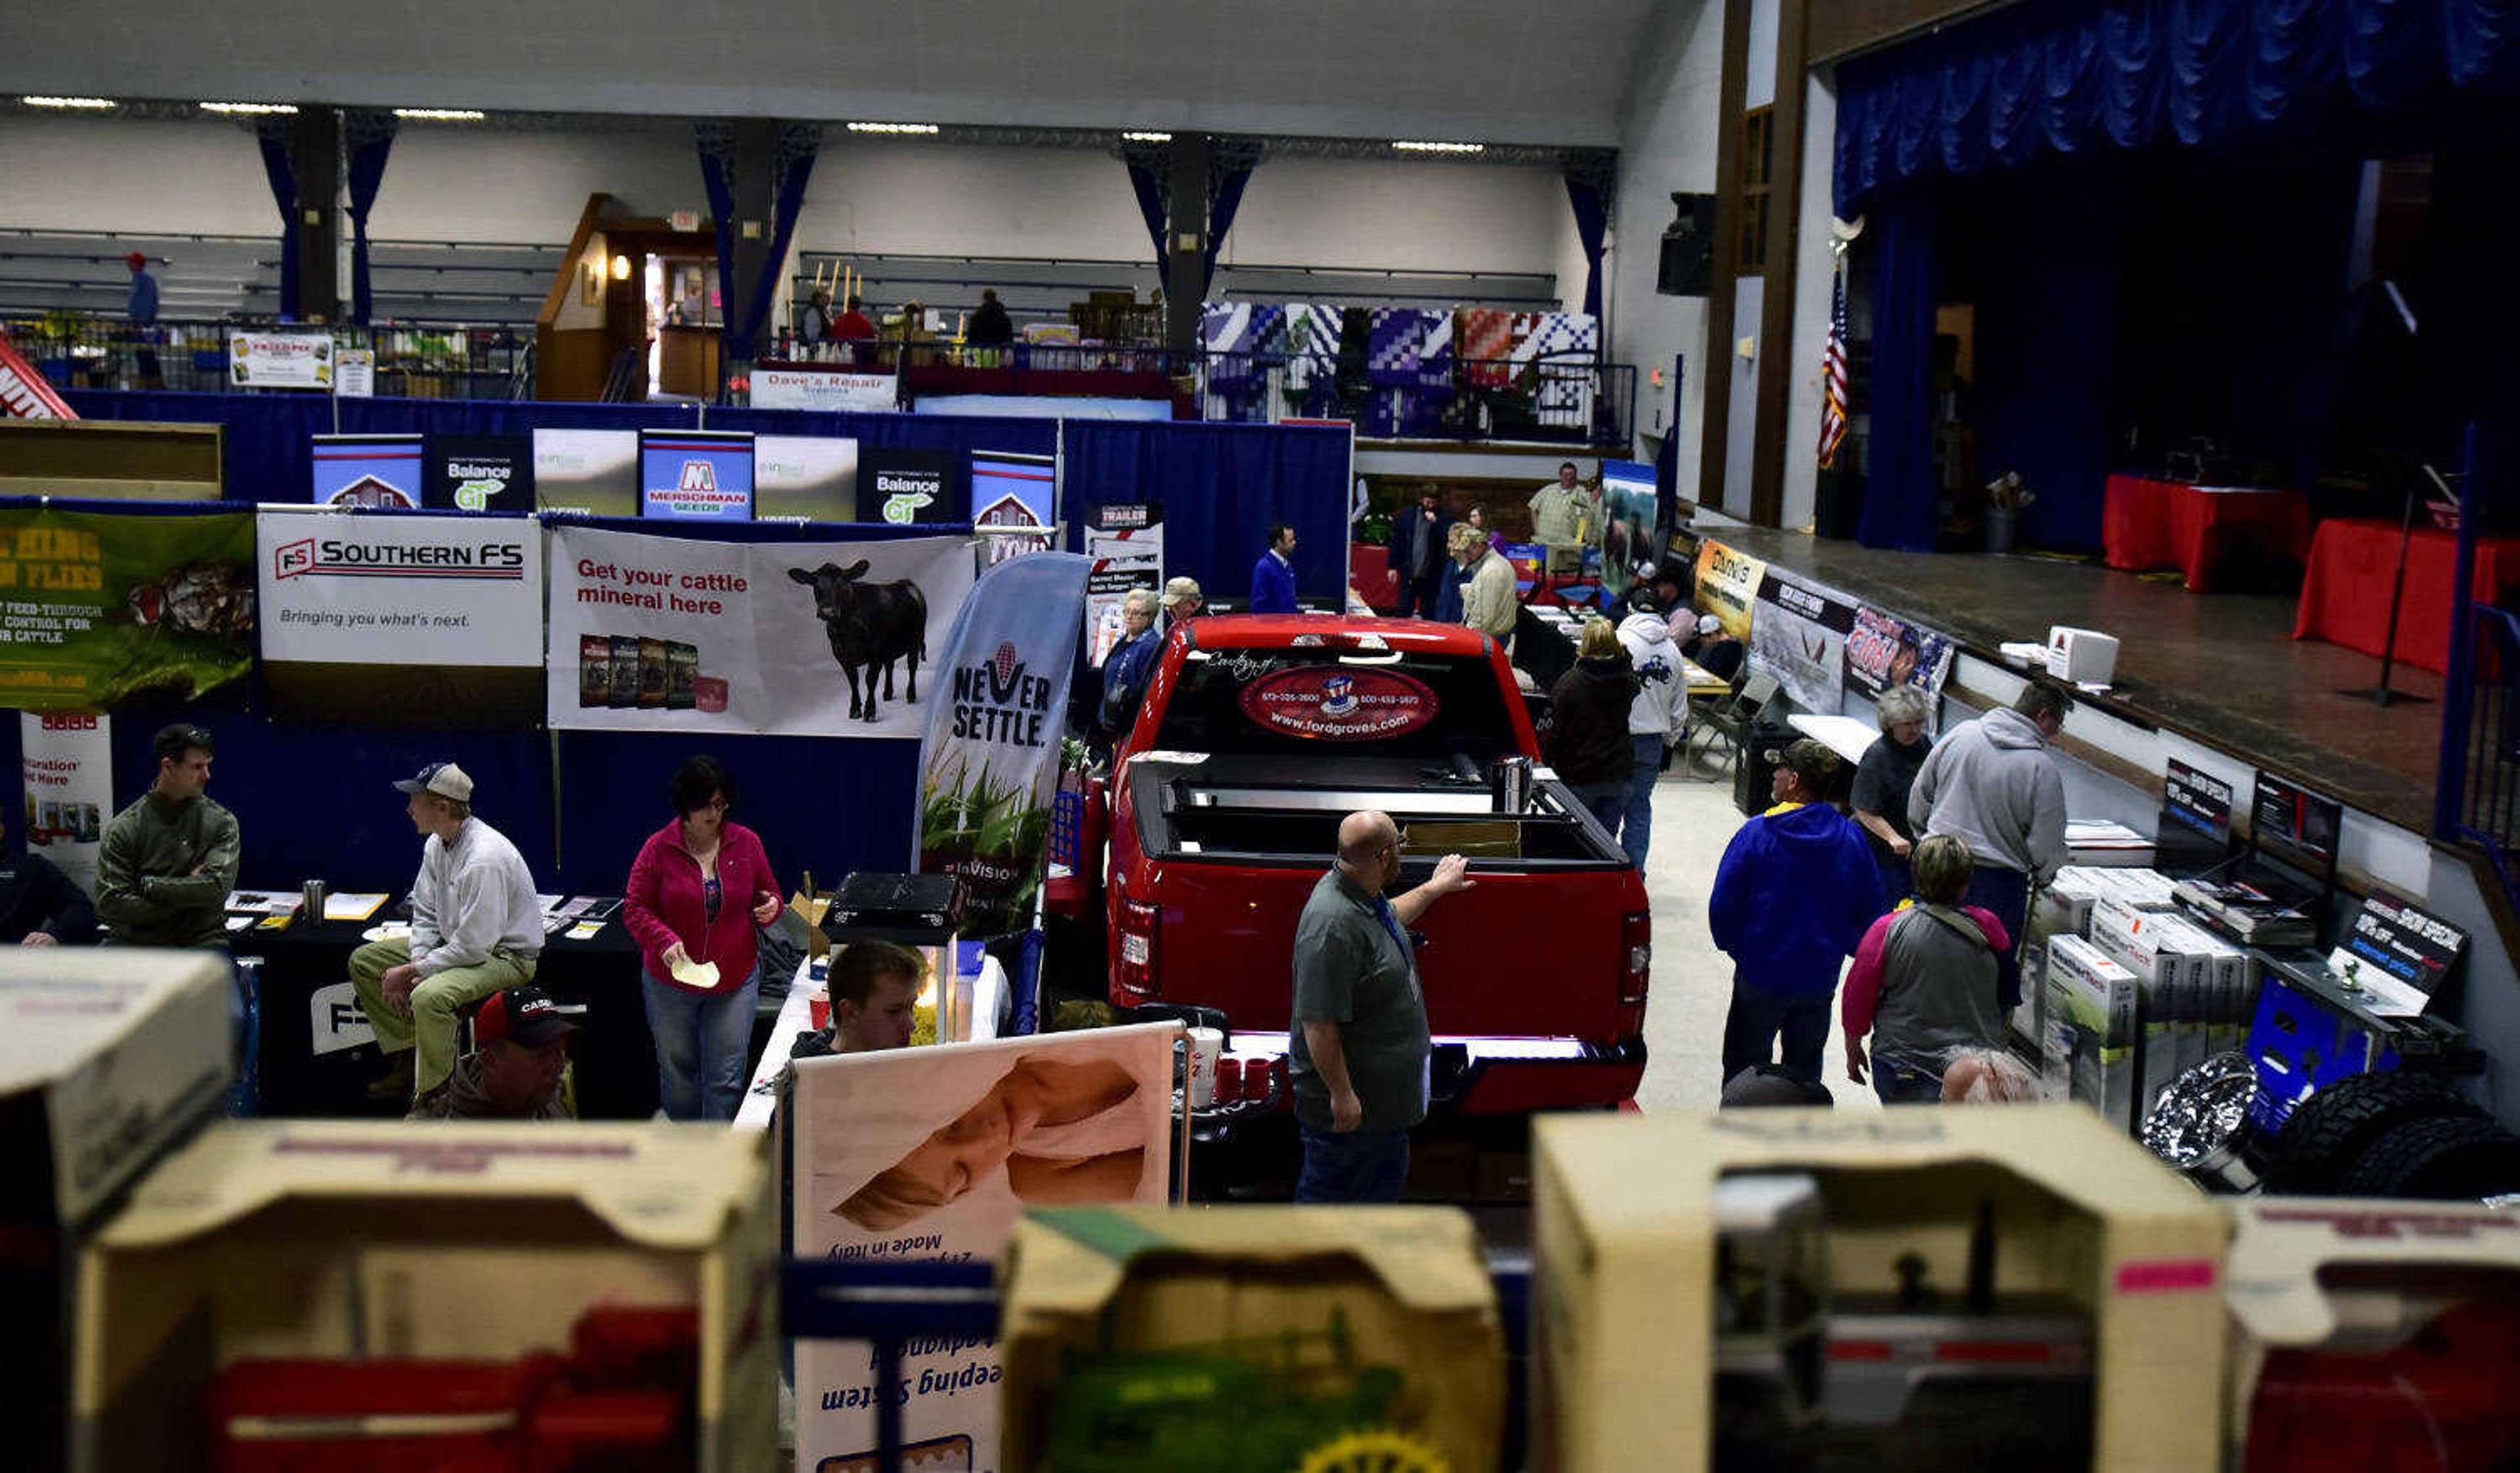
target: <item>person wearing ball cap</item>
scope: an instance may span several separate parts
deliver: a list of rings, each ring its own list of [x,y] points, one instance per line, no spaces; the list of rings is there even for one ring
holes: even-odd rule
[[[468,1004],[532,980],[545,935],[533,878],[512,841],[472,815],[473,781],[452,762],[438,762],[392,785],[407,795],[406,812],[427,842],[411,897],[411,933],[367,943],[350,956],[351,982],[391,1068],[368,1092],[375,1100],[412,1099],[418,1112],[430,1112],[432,1093],[446,1090],[453,1066],[458,1015]]]
[[[517,987],[495,993],[481,1003],[472,1021],[472,1049],[458,1059],[444,1090],[433,1092],[412,1114],[412,1119],[563,1120],[575,1118],[567,1083],[571,1041],[580,1029],[565,1010],[538,987]]]

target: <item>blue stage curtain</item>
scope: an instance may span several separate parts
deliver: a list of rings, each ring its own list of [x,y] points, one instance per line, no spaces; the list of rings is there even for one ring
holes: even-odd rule
[[[716,246],[718,292],[724,316],[721,332],[722,364],[730,365],[749,356],[740,349],[736,328],[737,294],[735,289],[733,167],[735,147],[733,126],[724,123],[702,122],[696,125],[696,139],[704,189],[711,207]]]
[[[1159,282],[1165,268],[1168,204],[1169,151],[1156,146],[1137,145],[1124,147],[1121,155],[1153,252],[1153,260]],[[1239,189],[1234,198],[1238,207]]]
[[[2040,157],[2164,143],[2215,147],[2250,139],[2300,135],[2332,121],[2340,102],[2384,114],[2440,103],[2452,92],[2507,103],[2520,94],[2520,0],[2031,0],[1841,66],[1833,163],[1835,213],[1851,219],[1884,192],[1916,181],[2024,165]]]
[[[350,322],[363,325],[371,323],[373,310],[369,219],[376,201],[397,125],[391,112],[357,111],[345,114],[348,134],[347,207],[352,229],[352,298]]]
[[[1874,211],[1870,228],[1877,267],[1872,286],[1873,309],[1870,431],[1865,495],[1857,537],[1865,546],[1933,552],[1939,532],[1938,483],[1931,457],[1933,405],[1932,348],[1940,282],[1938,202],[1930,189],[1909,189],[1887,200]]]
[[[1602,267],[1608,212],[1608,193],[1598,180],[1581,177],[1571,168],[1563,176],[1581,246],[1588,263],[1582,311],[1598,319],[1602,311]]]
[[[1219,251],[1234,222],[1249,180],[1261,157],[1257,145],[1219,142],[1215,147],[1210,183],[1207,243],[1203,253],[1202,296],[1212,284]]]
[[[298,271],[299,251],[298,206],[287,119],[265,119],[256,129],[259,148],[274,201],[282,220],[278,290],[278,313],[284,320],[295,320],[299,302]]]
[[[1086,512],[1095,505],[1146,501],[1163,504],[1166,571],[1190,575],[1213,596],[1239,602],[1248,595],[1251,570],[1269,523],[1282,520],[1295,528],[1299,544],[1294,559],[1298,595],[1312,600],[1341,599],[1349,522],[1349,436],[1345,429],[1183,423],[1068,422],[1065,430],[1061,513],[1071,529],[1069,546],[1080,552]]]

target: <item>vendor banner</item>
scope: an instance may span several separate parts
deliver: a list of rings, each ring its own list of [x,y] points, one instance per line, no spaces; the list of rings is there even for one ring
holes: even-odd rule
[[[929,651],[941,649],[973,582],[973,557],[968,537],[741,543],[561,525],[547,536],[549,603],[546,716],[552,728],[918,738],[938,685]]]
[[[1888,687],[1911,685],[1927,696],[1927,731],[1934,732],[1939,724],[1940,695],[1952,663],[1955,646],[1949,637],[1868,604],[1858,606],[1845,648],[1845,680],[1863,693],[1877,699]]]
[[[331,388],[334,375],[334,341],[328,334],[261,334],[241,332],[230,335],[228,349],[232,384],[242,387]]]
[[[48,380],[20,354],[5,333],[0,333],[0,417],[71,420],[77,418]]]
[[[967,465],[952,452],[892,447],[870,447],[861,452],[859,467],[859,498],[862,519],[897,525],[968,522],[969,498]]]
[[[542,623],[544,567],[539,523],[519,515],[347,514],[266,509],[257,513],[258,583],[265,688],[277,707],[293,715],[361,718],[385,710],[407,724],[479,726],[530,721],[543,702],[542,653],[532,639],[518,636]]]
[[[1767,563],[1710,539],[1699,543],[1695,571],[1695,605],[1703,612],[1715,614],[1729,635],[1746,642],[1751,636],[1753,606],[1767,570]]]
[[[313,435],[310,456],[312,501],[319,506],[410,511],[421,506],[425,498],[424,436],[414,434],[334,435]]]
[[[755,365],[750,377],[750,407],[768,409],[795,409],[832,412],[893,412],[899,408],[897,380],[893,374],[806,368],[783,368]]]
[[[533,481],[537,508],[544,512],[616,517],[639,515],[639,436],[635,430],[596,430],[536,427],[533,431]]]
[[[641,515],[646,518],[699,521],[751,521],[754,512],[755,445],[752,433],[642,429],[640,435]]]
[[[855,522],[859,446],[851,437],[761,435],[755,441],[754,470],[755,520]]]
[[[1175,1186],[1175,1128],[1183,1128],[1172,1088],[1178,1025],[1165,1022],[984,1043],[799,1058],[793,1069],[793,1251],[802,1258],[873,1264],[924,1260],[986,1264],[1001,1258],[1015,1220],[1029,1207],[1103,1203],[1163,1204]],[[890,1384],[878,1384],[871,1346],[855,1342],[799,1340],[795,1353],[795,1466],[800,1473],[876,1467],[876,1406],[885,1400],[899,1406],[905,1467],[999,1470],[1003,1355],[995,1337],[908,1340]]]
[[[985,540],[985,561],[990,564],[1052,548],[1051,532],[1056,520],[1057,482],[1055,458],[1009,452],[974,450],[970,459],[972,521]],[[987,528],[1023,529],[987,532]]]
[[[1131,589],[1144,588],[1159,592],[1163,583],[1162,561],[1164,548],[1162,511],[1160,503],[1131,503],[1095,506],[1088,513],[1084,548],[1092,565],[1088,577],[1084,628],[1090,663],[1099,669],[1123,633],[1121,602]]]
[[[0,509],[0,705],[26,710],[104,710],[138,697],[189,701],[245,675],[252,665],[255,627],[254,533],[251,515],[244,513],[190,514],[78,513],[25,507]]]
[[[1023,929],[1042,871],[1088,560],[1078,554],[1051,553],[1019,558],[992,567],[980,577],[957,618],[938,676],[943,694],[930,708],[921,753],[922,792],[911,869],[963,875],[968,890],[964,930],[976,935]]]
[[[505,512],[529,513],[536,510],[533,469],[534,453],[531,439],[524,435],[431,435],[428,439],[428,468],[423,486],[423,501],[428,508],[472,513]]]
[[[110,717],[92,712],[21,712],[22,780],[24,796],[22,830],[28,854],[40,854],[91,895],[95,891],[103,821],[113,812]]]
[[[1838,715],[1843,700],[1846,643],[1856,615],[1853,602],[1835,591],[1802,580],[1772,566],[1761,577],[1748,652],[1749,666],[1775,675],[1787,694],[1804,710],[1828,715]]]

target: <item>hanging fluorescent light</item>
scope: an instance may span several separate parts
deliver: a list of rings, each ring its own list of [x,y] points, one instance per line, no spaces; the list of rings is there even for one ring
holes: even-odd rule
[[[846,124],[848,131],[861,133],[911,135],[931,135],[939,132],[939,125],[931,123],[868,121],[851,121]]]
[[[1173,136],[1170,132],[1156,131],[1124,131],[1121,136],[1124,141],[1138,143],[1167,143],[1172,141]]]
[[[1484,152],[1485,145],[1477,143],[1441,141],[1399,140],[1390,144],[1394,150],[1407,152],[1453,155],[1474,155]]]
[[[397,108],[392,111],[397,118],[413,120],[447,121],[481,121],[487,115],[479,110],[426,108]]]
[[[195,105],[202,111],[215,113],[239,115],[295,114],[298,110],[295,105],[280,103],[235,102],[200,102]]]
[[[112,100],[95,97],[69,96],[27,95],[20,98],[22,105],[37,108],[75,110],[111,110],[118,105]]]

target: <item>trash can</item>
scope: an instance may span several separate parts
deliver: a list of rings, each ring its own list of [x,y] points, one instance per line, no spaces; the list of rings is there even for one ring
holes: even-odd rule
[[[1984,520],[1985,552],[1999,556],[2014,552],[2018,529],[2019,509],[1989,506],[1985,513]]]

